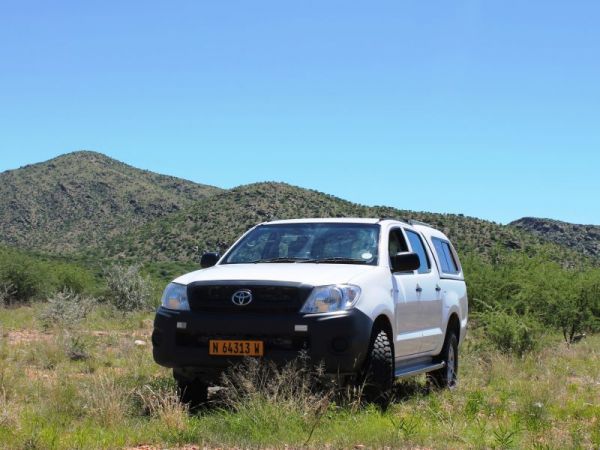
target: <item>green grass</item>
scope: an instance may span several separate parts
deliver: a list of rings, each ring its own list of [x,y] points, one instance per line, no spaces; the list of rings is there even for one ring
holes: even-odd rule
[[[598,448],[600,444],[600,336],[593,336],[568,348],[558,337],[549,339],[543,348],[522,358],[494,353],[469,339],[462,348],[461,381],[457,390],[428,392],[422,379],[410,380],[399,386],[400,397],[385,413],[372,406],[326,402],[313,407],[307,399],[298,398],[297,402],[256,395],[237,404],[236,408],[212,407],[196,415],[189,415],[174,398],[174,385],[169,371],[154,364],[149,340],[153,314],[143,313],[121,316],[105,308],[98,309],[75,330],[44,332],[35,317],[40,306],[0,310],[0,448],[23,449],[120,448],[149,443],[160,448],[171,448],[191,443],[214,447],[300,447],[306,444],[311,447],[351,448],[355,446],[406,448]],[[67,356],[75,336],[88,355],[87,359],[74,361]],[[147,346],[135,346],[134,339],[146,340]]]

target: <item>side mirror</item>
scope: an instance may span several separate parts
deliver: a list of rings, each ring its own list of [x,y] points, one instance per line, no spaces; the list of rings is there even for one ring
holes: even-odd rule
[[[206,268],[214,266],[218,261],[220,257],[220,253],[211,252],[207,252],[202,255],[200,263],[201,268]]]
[[[391,266],[392,272],[401,272],[412,271],[417,270],[420,266],[420,259],[417,253],[411,252],[400,252],[390,258],[391,260]]]

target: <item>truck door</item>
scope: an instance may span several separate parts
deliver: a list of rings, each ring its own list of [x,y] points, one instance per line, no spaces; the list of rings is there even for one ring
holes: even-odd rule
[[[419,308],[417,296],[412,292],[409,280],[412,276],[412,272],[398,272],[392,274],[395,308],[396,335],[394,337],[395,357],[400,358],[418,353],[420,350],[420,342],[422,338],[422,333],[419,321]],[[408,251],[407,243],[401,228],[392,228],[389,233],[388,248],[389,256],[402,252]]]
[[[442,329],[443,305],[441,288],[439,284],[439,275],[433,263],[433,258],[425,244],[420,234],[412,230],[405,229],[405,231],[411,251],[418,254],[422,264],[410,279],[407,288],[410,295],[414,295],[418,299],[419,317],[418,321],[420,330],[422,333],[420,352],[430,352],[437,348],[443,333]]]

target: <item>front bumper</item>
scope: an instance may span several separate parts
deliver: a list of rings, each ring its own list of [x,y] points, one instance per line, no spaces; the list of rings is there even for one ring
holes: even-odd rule
[[[362,366],[366,356],[371,338],[372,321],[367,315],[356,309],[332,314],[248,314],[200,313],[189,311],[174,311],[160,307],[156,314],[152,338],[154,359],[158,364],[184,372],[204,373],[216,376],[232,364],[240,361],[239,357],[212,356],[208,354],[208,339],[241,339],[264,340],[264,358],[280,364],[295,359],[301,351],[305,351],[311,361],[316,364],[323,363],[326,372],[339,375],[356,373]]]

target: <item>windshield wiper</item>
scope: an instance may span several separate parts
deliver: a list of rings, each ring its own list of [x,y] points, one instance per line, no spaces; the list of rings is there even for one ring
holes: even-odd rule
[[[366,264],[367,262],[366,260],[357,258],[341,257],[331,257],[327,258],[312,259],[304,260],[301,262],[312,263],[324,263],[345,264]]]
[[[258,259],[250,262],[253,263],[288,263],[303,262],[307,261],[307,258],[289,257],[275,257],[277,258],[272,258]]]

